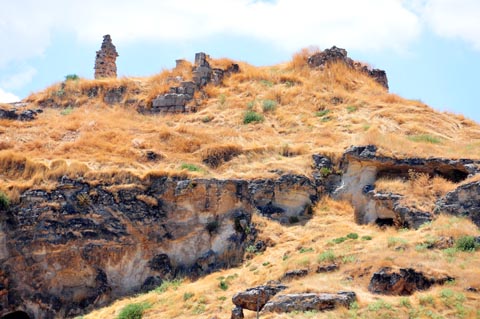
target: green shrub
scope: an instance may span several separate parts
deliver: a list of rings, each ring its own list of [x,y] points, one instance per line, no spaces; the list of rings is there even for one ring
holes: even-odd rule
[[[336,238],[332,240],[334,242],[332,243],[338,244],[342,243],[348,239],[347,237],[338,237],[340,238]]]
[[[368,235],[364,235],[366,236],[362,236],[361,239],[364,240],[372,240],[373,239],[372,236]]]
[[[349,233],[346,237],[350,239],[358,239],[359,235],[356,233]]]
[[[176,290],[181,284],[182,283],[182,279],[173,279],[175,280],[167,281],[163,281],[163,283],[158,287],[154,290],[154,291],[158,293],[162,293],[166,291],[170,288],[171,288],[174,290]]]
[[[319,172],[320,172],[320,173],[322,177],[326,177],[331,174],[332,174],[332,170],[330,168],[326,167],[322,167]]]
[[[204,123],[207,123],[212,121],[213,119],[213,117],[207,115],[207,116],[204,117],[200,120]]]
[[[9,208],[10,202],[10,201],[8,197],[4,192],[0,191],[0,210],[7,210]]]
[[[228,290],[228,284],[227,282],[222,280],[221,282],[220,280],[219,287],[220,289],[224,291]]]
[[[260,81],[261,83],[262,84],[267,87],[273,87],[274,83],[270,81],[264,79]]]
[[[74,74],[70,74],[65,76],[65,81],[76,81],[80,79],[80,77],[78,75]]]
[[[148,303],[134,303],[126,306],[122,309],[117,317],[117,319],[141,319],[145,310],[151,307],[152,306]]]
[[[470,252],[475,251],[478,245],[474,236],[463,236],[459,238],[458,238],[456,242],[456,248],[461,251],[465,251]]]
[[[332,262],[334,261],[336,257],[333,251],[334,250],[329,250],[322,252],[318,257],[318,261],[321,262],[327,261]]]
[[[72,113],[73,109],[71,106],[67,106],[67,107],[59,113],[62,115],[68,115]]]
[[[301,253],[313,252],[314,250],[313,248],[309,247],[301,247],[299,251]]]
[[[264,120],[264,119],[263,115],[260,114],[250,110],[246,112],[245,111],[243,122],[245,124],[263,122]]]
[[[262,106],[264,112],[267,112],[275,110],[277,103],[275,101],[271,100],[264,100]]]
[[[330,110],[322,110],[317,112],[316,111],[315,116],[319,117],[323,117],[329,113],[330,113]]]
[[[183,296],[183,300],[186,301],[194,296],[194,293],[185,292]]]

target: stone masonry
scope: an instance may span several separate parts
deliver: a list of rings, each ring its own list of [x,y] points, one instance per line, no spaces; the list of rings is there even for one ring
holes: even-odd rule
[[[116,58],[119,57],[115,47],[112,42],[110,35],[104,35],[102,44],[100,50],[96,52],[95,68],[95,79],[108,78],[116,78],[117,76]]]

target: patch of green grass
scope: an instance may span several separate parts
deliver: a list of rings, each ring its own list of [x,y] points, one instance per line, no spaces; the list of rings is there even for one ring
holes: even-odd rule
[[[186,292],[185,292],[183,296],[183,300],[186,301],[194,296],[194,293]]]
[[[407,308],[411,308],[412,306],[410,302],[409,298],[405,297],[401,297],[399,302],[399,306]]]
[[[62,115],[68,115],[72,113],[73,109],[71,106],[67,106],[67,107],[59,113]]]
[[[247,104],[247,109],[249,110],[253,110],[253,109],[255,105],[255,101],[249,101]]]
[[[183,163],[180,168],[183,170],[185,169],[189,171],[195,172],[199,172],[203,170],[199,167],[193,164],[187,163]]]
[[[204,123],[207,123],[212,121],[213,119],[213,117],[207,115],[207,116],[204,117],[200,120]]]
[[[330,175],[331,173],[332,175],[332,170],[330,168],[326,167],[322,167],[319,172],[320,172],[320,173],[322,177],[326,177]]]
[[[326,251],[325,251],[320,254],[319,253],[318,260],[319,262],[323,262],[327,261],[332,262],[336,259],[336,257],[333,251],[334,250],[328,250]]]
[[[353,255],[347,255],[342,257],[342,261],[344,264],[351,263],[355,262],[356,261],[356,257]]]
[[[7,210],[9,208],[10,204],[10,200],[6,194],[4,192],[0,191],[0,210]]]
[[[259,123],[264,121],[264,116],[254,111],[249,110],[247,111],[246,111],[244,115],[243,122],[244,124],[255,123]]]
[[[226,281],[222,280],[221,282],[220,280],[219,287],[220,289],[224,291],[228,290],[229,285],[228,284]]]
[[[319,117],[323,117],[331,112],[329,111],[331,110],[327,110],[328,109],[324,110],[318,111],[315,113],[315,116]]]
[[[151,304],[147,303],[133,303],[124,307],[120,312],[117,317],[117,319],[141,319],[145,310],[151,307]]]
[[[299,253],[303,253],[312,252],[314,251],[314,249],[310,247],[302,247],[299,249]]]
[[[392,305],[382,299],[380,299],[368,305],[368,309],[369,311],[373,311],[375,312],[384,309],[390,310],[392,309]]]
[[[265,86],[268,87],[273,87],[274,83],[268,80],[262,79],[264,80],[260,80],[260,83]]]
[[[267,112],[274,111],[277,105],[277,103],[276,101],[267,99],[263,101],[262,106],[263,112]]]
[[[358,240],[359,235],[356,233],[350,233],[346,235],[347,238],[356,240],[357,238]]]
[[[351,113],[356,111],[359,109],[355,106],[347,106],[346,108],[348,113]]]
[[[387,242],[388,247],[393,247],[397,245],[398,244],[403,245],[407,244],[407,242],[406,240],[402,238],[392,237],[388,237]]]
[[[183,280],[181,279],[173,279],[175,280],[167,281],[163,281],[163,283],[158,287],[153,290],[158,293],[162,293],[166,291],[171,288],[174,290],[177,290],[180,285],[182,284]]]
[[[407,137],[410,141],[417,142],[422,142],[435,144],[439,144],[443,141],[439,138],[428,134],[421,134],[419,135],[412,135]]]
[[[226,97],[225,94],[221,93],[223,94],[220,94],[218,98],[220,105],[224,105],[226,101]]]
[[[431,305],[433,306],[435,304],[433,296],[428,294],[429,295],[423,295],[419,297],[419,301],[420,305],[426,306],[427,305]]]
[[[458,250],[467,252],[471,252],[475,251],[478,247],[478,245],[474,236],[462,236],[456,240],[455,246]]]
[[[263,266],[267,266],[270,265],[270,262],[267,261],[267,262],[262,263]]]
[[[323,122],[327,122],[333,119],[333,118],[329,116],[325,116],[321,118],[322,123]]]
[[[366,236],[362,236],[361,239],[362,240],[368,240],[366,241],[371,240],[373,239],[373,237],[369,235],[364,235]]]

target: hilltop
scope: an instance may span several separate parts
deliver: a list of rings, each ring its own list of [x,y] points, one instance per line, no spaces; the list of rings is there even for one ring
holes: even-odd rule
[[[137,318],[241,318],[238,307],[232,316],[232,296],[247,289],[265,284],[286,286],[278,295],[353,292],[354,300],[329,303],[326,312],[295,306],[294,311],[280,314],[263,311],[260,318],[479,318],[480,294],[479,215],[480,125],[460,115],[437,111],[420,101],[405,99],[389,92],[385,73],[347,58],[345,50],[334,48],[320,52],[304,48],[289,61],[275,66],[256,67],[240,61],[197,55],[193,63],[179,59],[175,68],[150,77],[82,79],[74,75],[26,98],[21,104],[2,106],[0,125],[0,209],[2,213],[0,280],[6,283],[0,290],[1,314],[15,313],[46,318],[73,317],[92,310],[83,318],[118,318],[129,308],[144,314]],[[244,309],[244,318],[255,318],[256,312]],[[317,62],[330,54],[342,58]],[[374,276],[385,279],[372,284]],[[393,288],[386,283],[393,276]]]

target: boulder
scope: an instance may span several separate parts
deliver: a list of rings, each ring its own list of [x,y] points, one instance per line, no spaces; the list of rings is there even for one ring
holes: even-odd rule
[[[437,201],[434,211],[437,214],[441,213],[470,218],[479,228],[480,226],[480,181],[476,181],[459,186],[458,188],[446,194],[444,197]]]
[[[316,272],[318,273],[331,272],[335,271],[339,269],[339,266],[335,263],[331,263],[333,264],[323,265],[319,265],[317,268]]]
[[[244,318],[243,309],[242,307],[236,306],[236,307],[232,309],[231,319],[242,319]]]
[[[293,279],[307,276],[309,271],[307,270],[309,269],[294,269],[296,270],[291,270],[286,272],[283,277],[285,278],[283,279]]]
[[[253,311],[257,311],[262,309],[265,304],[274,296],[279,292],[287,288],[287,286],[280,284],[269,284],[250,288],[245,291],[237,293],[232,297],[232,301],[236,306]]]
[[[283,313],[297,311],[303,312],[304,311],[310,311],[314,310],[319,311],[331,310],[340,306],[349,307],[350,304],[356,300],[356,294],[353,292],[340,292],[336,294],[326,293],[313,293],[291,294],[279,295],[267,302],[261,312],[268,312]]]
[[[435,284],[442,284],[454,278],[446,276],[440,278],[428,277],[421,272],[419,272],[411,268],[401,268],[397,270],[387,267],[385,267],[374,273],[370,281],[368,288],[369,291],[376,294],[393,295],[410,295],[419,290],[426,290]]]

